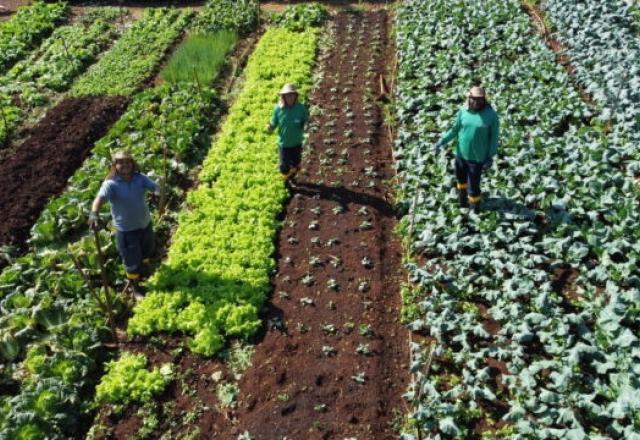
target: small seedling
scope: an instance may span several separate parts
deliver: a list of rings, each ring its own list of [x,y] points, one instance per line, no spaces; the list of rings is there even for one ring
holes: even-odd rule
[[[314,302],[312,298],[308,297],[304,297],[300,299],[300,303],[304,306],[313,306],[314,304]]]
[[[368,291],[370,289],[370,285],[368,281],[366,280],[361,280],[358,285],[358,290],[363,293]]]
[[[336,280],[332,278],[328,280],[327,281],[327,288],[337,291],[339,286]]]
[[[333,208],[332,209],[332,213],[333,211],[334,215],[338,215],[344,212],[344,208],[342,205],[338,205]]]
[[[365,216],[369,214],[369,210],[364,206],[363,206],[359,208],[357,212],[360,216],[361,215]]]
[[[310,286],[314,284],[315,280],[315,278],[310,274],[306,274],[301,280],[302,283],[306,286]]]
[[[322,351],[324,355],[328,357],[333,356],[337,354],[337,350],[333,347],[328,345],[324,345],[322,348]]]
[[[362,354],[360,355],[368,356],[372,354],[370,348],[369,349],[369,344],[365,343],[360,343],[362,344],[359,344],[355,351],[356,351],[357,354]]]
[[[287,240],[288,243],[292,245],[295,245],[299,243],[299,240],[297,238],[293,237],[289,237]]]
[[[278,295],[281,299],[289,299],[290,297],[290,295],[285,291],[280,291],[279,290]]]
[[[319,412],[323,412],[323,413],[327,411],[327,405],[325,404],[319,404],[314,406],[314,411]]]
[[[324,333],[329,334],[335,334],[337,331],[337,329],[335,325],[333,324],[323,324],[321,328]]]
[[[316,256],[312,256],[311,258],[310,256],[309,263],[310,265],[316,267],[314,266],[319,266],[322,264],[322,260],[318,257]]]
[[[318,230],[320,226],[319,222],[316,220],[314,220],[310,222],[308,226],[308,229],[313,230]]]
[[[313,244],[320,244],[320,238],[319,236],[315,236],[311,238],[310,241]]]
[[[331,300],[327,303],[326,307],[327,309],[332,310],[336,310],[336,304]]]
[[[318,206],[315,207],[310,209],[311,212],[316,215],[320,215],[322,211],[320,207]]]
[[[361,324],[358,326],[359,334],[362,336],[371,336],[372,334],[372,330],[370,325],[368,324]]]
[[[373,266],[373,262],[366,256],[362,258],[361,263],[363,267],[368,268],[372,268]]]
[[[364,220],[364,222],[363,220],[359,226],[360,231],[369,230],[372,228],[372,224],[370,221]]]
[[[367,379],[365,372],[360,372],[350,377],[356,382],[360,384],[365,384]]]
[[[327,240],[326,245],[328,247],[335,246],[339,244],[340,242],[340,240],[336,238],[329,238],[331,239]]]
[[[335,268],[339,267],[342,263],[342,259],[338,256],[330,255],[330,264]]]
[[[301,333],[303,334],[308,332],[309,330],[310,329],[303,324],[304,323],[298,322],[296,325],[297,330]]]

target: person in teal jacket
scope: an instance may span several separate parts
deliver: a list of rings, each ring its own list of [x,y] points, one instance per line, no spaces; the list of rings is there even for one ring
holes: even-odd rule
[[[436,151],[457,137],[455,169],[459,199],[461,207],[470,207],[475,213],[479,213],[481,197],[480,183],[483,170],[489,169],[497,152],[499,137],[499,118],[497,113],[487,101],[485,90],[481,87],[471,87],[468,96],[468,107],[459,109],[453,126],[435,143]]]
[[[300,165],[302,153],[302,146],[305,126],[309,119],[309,114],[306,106],[298,102],[298,93],[295,87],[291,84],[285,84],[279,93],[280,100],[273,110],[271,119],[266,129],[270,132],[277,128],[278,138],[279,160],[279,170],[286,185],[290,185],[298,170]]]

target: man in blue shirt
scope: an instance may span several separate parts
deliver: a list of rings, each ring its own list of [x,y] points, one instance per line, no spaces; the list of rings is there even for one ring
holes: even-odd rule
[[[125,267],[127,278],[133,289],[136,298],[140,298],[138,282],[142,265],[147,264],[154,249],[154,235],[148,206],[144,196],[146,191],[154,191],[157,195],[160,187],[145,175],[138,172],[136,162],[130,153],[124,152],[118,152],[113,157],[113,163],[109,174],[102,184],[97,196],[94,200],[89,218],[89,226],[96,229],[100,223],[98,214],[102,205],[106,200],[110,203],[113,223],[116,229],[116,238],[117,246]]]

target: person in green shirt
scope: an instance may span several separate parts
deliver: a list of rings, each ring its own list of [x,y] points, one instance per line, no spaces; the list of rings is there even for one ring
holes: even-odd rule
[[[285,84],[279,93],[280,100],[278,104],[274,107],[270,121],[266,128],[270,132],[277,128],[279,157],[279,170],[286,185],[290,185],[296,174],[299,168],[301,160],[304,129],[309,119],[309,114],[306,106],[298,102],[298,93],[295,87],[291,84]]]
[[[481,197],[480,184],[482,172],[490,168],[497,152],[499,137],[499,118],[497,113],[487,101],[485,90],[481,87],[471,87],[468,96],[468,106],[459,110],[453,125],[435,144],[436,152],[440,151],[441,147],[457,137],[455,168],[460,207],[470,207],[475,213],[479,213]]]

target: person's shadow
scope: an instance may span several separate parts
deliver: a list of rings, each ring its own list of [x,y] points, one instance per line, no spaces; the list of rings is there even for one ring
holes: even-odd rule
[[[347,210],[350,203],[368,206],[378,211],[379,214],[386,217],[396,217],[397,213],[394,205],[389,202],[384,198],[364,193],[351,190],[341,186],[337,187],[333,187],[309,182],[299,182],[292,191],[293,194],[302,194],[311,197],[318,196],[322,199],[327,200],[331,200],[341,204]]]

